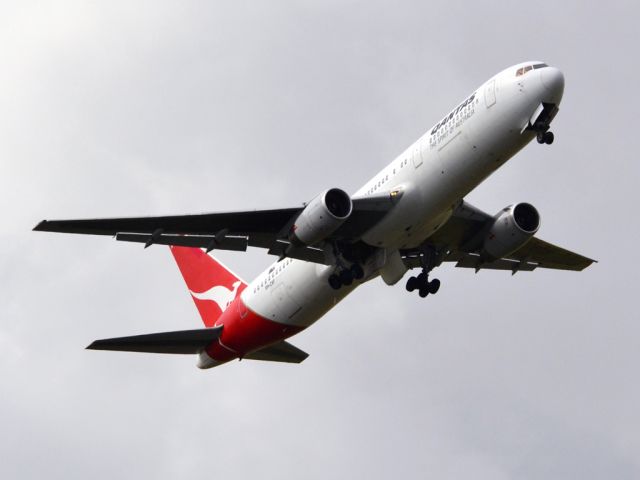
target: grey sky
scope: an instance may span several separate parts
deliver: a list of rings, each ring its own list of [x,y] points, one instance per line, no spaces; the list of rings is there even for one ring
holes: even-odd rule
[[[0,202],[3,219],[0,228],[0,426],[0,477],[184,478],[205,475],[218,478],[424,478],[457,479],[640,478],[639,327],[636,309],[638,273],[636,192],[640,173],[637,161],[637,7],[634,2],[567,2],[545,5],[516,2],[0,2]],[[518,200],[534,203],[544,219],[540,237],[600,260],[585,272],[478,273],[445,266],[436,273],[444,284],[439,294],[425,300],[375,280],[291,342],[312,354],[299,366],[240,361],[206,372],[195,369],[195,358],[91,352],[82,349],[95,338],[200,327],[198,315],[166,248],[125,245],[103,238],[33,233],[29,230],[41,219],[201,212],[297,205],[333,185],[352,192],[487,78],[512,63],[541,59],[565,71],[566,89],[551,148],[531,144],[467,198],[490,213]],[[262,252],[220,256],[248,280],[273,260]]]

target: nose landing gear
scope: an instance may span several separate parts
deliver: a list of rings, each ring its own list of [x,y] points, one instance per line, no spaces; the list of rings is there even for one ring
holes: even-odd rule
[[[527,130],[533,130],[536,134],[537,142],[540,144],[552,144],[554,140],[554,134],[549,130],[552,121],[558,112],[558,108],[557,105],[550,103],[542,102],[536,109],[532,116],[528,125]]]
[[[552,144],[554,140],[554,136],[553,132],[549,131],[547,131],[539,130],[537,134],[537,142],[540,144],[548,144],[548,145]]]
[[[546,103],[542,103],[536,112],[540,112],[537,118],[531,120],[531,129],[536,132],[536,136],[538,144],[552,144],[554,140],[554,134],[550,131],[549,131],[551,123],[558,111],[557,105]]]

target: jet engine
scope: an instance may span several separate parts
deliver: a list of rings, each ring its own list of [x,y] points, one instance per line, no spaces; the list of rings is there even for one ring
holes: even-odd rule
[[[320,194],[311,201],[298,216],[290,232],[290,239],[292,242],[309,246],[325,239],[341,226],[351,213],[353,208],[350,196],[342,190],[337,188],[332,188]]]
[[[531,205],[527,203],[519,203],[505,208],[494,217],[494,222],[485,237],[483,247],[483,255],[491,259],[497,259],[505,257],[514,252],[521,247],[529,240],[533,237],[538,230],[540,225],[540,216],[537,210]]]

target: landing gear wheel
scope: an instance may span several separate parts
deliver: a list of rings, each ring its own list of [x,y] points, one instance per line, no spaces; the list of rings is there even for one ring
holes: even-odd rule
[[[342,284],[346,286],[348,286],[352,284],[354,279],[352,274],[350,270],[345,269],[340,273],[339,278]]]
[[[354,279],[359,280],[363,278],[364,276],[364,271],[361,265],[357,263],[355,263],[350,267],[350,271]]]
[[[329,276],[328,281],[329,285],[335,290],[338,290],[343,285],[339,276],[335,274],[333,274]]]
[[[437,293],[440,287],[441,283],[439,279],[435,279],[430,282],[429,281],[428,289],[429,293],[433,294]]]
[[[429,283],[428,277],[428,273],[422,272],[416,277],[411,277],[407,283],[407,290],[412,291],[418,289],[420,298],[424,298],[431,293],[435,293],[439,287],[439,281],[435,280]],[[437,286],[433,292],[432,290],[433,286],[435,281]]]
[[[541,130],[537,132],[537,142],[540,144],[548,144],[548,145],[552,144],[554,140],[554,136],[553,132],[549,131],[543,131]]]

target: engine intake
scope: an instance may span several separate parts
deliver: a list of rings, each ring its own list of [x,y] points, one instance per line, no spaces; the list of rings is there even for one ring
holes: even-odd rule
[[[341,226],[351,214],[353,208],[350,196],[343,190],[336,188],[332,188],[315,197],[304,209],[297,218],[289,236],[292,242],[309,246],[317,243],[325,239]]]
[[[505,208],[494,217],[494,221],[484,240],[483,249],[482,254],[490,259],[497,259],[505,257],[519,249],[533,237],[540,227],[540,216],[537,210],[531,204],[525,203],[519,203]]]

